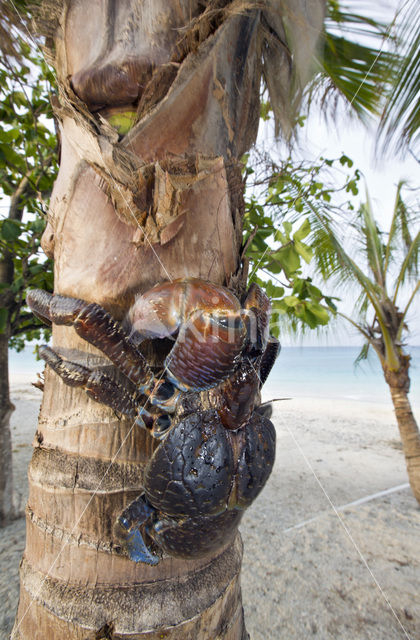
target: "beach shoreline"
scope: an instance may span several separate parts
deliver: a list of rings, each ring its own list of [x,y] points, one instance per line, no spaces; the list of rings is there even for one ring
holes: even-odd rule
[[[400,638],[420,638],[420,529],[420,509],[410,492],[396,423],[391,405],[354,401],[350,399],[301,396],[275,403],[273,417],[277,435],[277,450],[275,467],[265,489],[245,515],[241,529],[245,549],[242,576],[243,597],[247,628],[252,640],[299,640],[312,637],[321,640],[396,640]],[[15,488],[17,507],[22,511],[27,498],[26,468],[32,453],[32,444],[42,392],[19,379],[12,387],[12,399],[16,407],[11,420]],[[8,638],[16,609],[18,596],[18,566],[24,546],[25,525],[22,517],[0,531],[0,640]]]

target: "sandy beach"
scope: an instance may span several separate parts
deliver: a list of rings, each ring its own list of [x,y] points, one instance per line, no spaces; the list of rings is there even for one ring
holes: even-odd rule
[[[277,453],[274,471],[265,489],[245,515],[241,529],[245,547],[242,577],[243,598],[247,628],[252,640],[300,640],[310,638],[322,640],[420,640],[420,509],[410,492],[395,419],[390,406],[348,401],[316,398],[296,398],[276,403],[273,419],[277,432]],[[23,511],[27,496],[26,469],[32,453],[31,444],[35,430],[41,393],[22,378],[13,388],[12,399],[16,406],[12,419],[14,478],[17,508]],[[0,532],[0,640],[7,640],[13,623],[18,597],[18,565],[24,548],[25,526],[22,516]]]

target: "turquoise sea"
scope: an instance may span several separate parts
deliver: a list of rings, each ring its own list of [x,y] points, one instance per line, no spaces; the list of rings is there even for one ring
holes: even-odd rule
[[[285,397],[308,397],[337,398],[367,402],[391,403],[390,395],[376,354],[371,353],[368,359],[355,366],[355,361],[360,351],[359,347],[350,346],[346,347],[283,347],[264,388],[264,398]],[[412,357],[411,366],[411,382],[410,399],[414,405],[420,405],[420,347],[410,347],[409,352]]]
[[[382,375],[379,363],[373,352],[368,360],[355,367],[354,362],[359,351],[359,347],[283,347],[274,367],[264,388],[264,398],[285,397],[310,397],[337,398],[386,403],[390,403],[389,392]],[[19,353],[10,351],[10,374],[12,385],[35,380],[37,372],[43,371],[43,363],[35,359],[32,346]],[[410,395],[413,405],[420,405],[420,347],[410,347],[409,351],[412,357],[411,368],[411,390]]]

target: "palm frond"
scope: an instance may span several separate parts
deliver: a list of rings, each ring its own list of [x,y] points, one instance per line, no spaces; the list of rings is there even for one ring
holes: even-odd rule
[[[389,52],[385,45],[390,36],[392,26],[385,24],[341,6],[333,0],[327,2],[327,17],[325,23],[323,47],[318,63],[318,71],[309,87],[307,94],[308,106],[314,101],[318,101],[325,115],[334,115],[338,104],[341,101],[365,123],[373,116],[381,113],[381,92],[389,81],[389,70],[395,63],[394,59],[398,56],[396,52]]]
[[[408,230],[407,219],[402,223],[402,218],[406,219],[406,209],[401,196],[401,191],[404,185],[404,181],[400,181],[397,186],[397,188],[394,205],[388,238],[385,249],[384,266],[385,273],[388,270],[398,241],[398,232],[402,225]],[[405,235],[403,231],[403,236]]]
[[[394,290],[393,299],[394,304],[396,304],[399,291],[404,282],[410,277],[418,277],[419,271],[420,245],[420,232],[418,232],[405,255],[397,277]]]
[[[361,291],[355,303],[355,308],[357,311],[359,317],[362,318],[366,318],[368,312],[370,307],[369,303],[369,299],[364,290],[361,290]]]
[[[379,131],[379,139],[384,150],[391,149],[402,151],[410,146],[416,154],[420,149],[420,13],[418,9],[418,0],[410,0],[406,6],[401,24],[398,30],[398,39],[396,44],[399,54],[392,59],[391,69],[393,80],[383,111]]]
[[[420,281],[417,281],[417,283],[411,294],[407,303],[400,317],[400,324],[398,329],[397,338],[400,342],[404,329],[406,329],[405,320],[407,316],[409,310],[413,301],[417,295],[420,289]]]
[[[360,228],[362,232],[362,239],[365,249],[366,259],[375,281],[379,286],[385,289],[385,275],[383,257],[383,244],[381,238],[381,234],[373,216],[369,195],[370,194],[366,193],[366,202],[360,206],[360,213],[362,224]]]
[[[356,358],[354,363],[356,367],[358,365],[363,361],[364,361],[368,358],[370,346],[371,346],[369,342],[365,342],[362,347],[361,350]]]

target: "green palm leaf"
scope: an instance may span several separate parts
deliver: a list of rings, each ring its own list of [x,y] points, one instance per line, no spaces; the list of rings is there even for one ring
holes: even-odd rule
[[[327,15],[325,23],[323,44],[317,64],[318,70],[307,92],[308,106],[315,100],[319,102],[324,114],[334,116],[340,98],[364,123],[373,115],[381,113],[381,94],[389,81],[390,71],[398,57],[397,52],[389,53],[384,45],[390,37],[391,27],[366,16],[352,11],[334,0],[328,0],[327,5]]]
[[[400,55],[394,57],[391,69],[393,81],[383,110],[380,127],[380,138],[385,149],[391,147],[400,151],[410,146],[416,154],[420,152],[420,14],[417,0],[409,0],[405,7],[403,18],[397,34],[398,38],[395,44]]]

